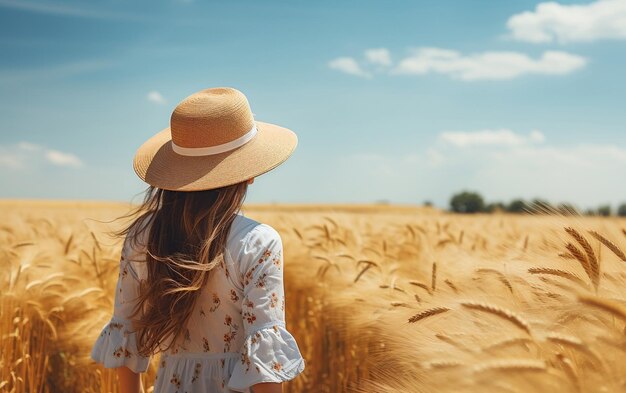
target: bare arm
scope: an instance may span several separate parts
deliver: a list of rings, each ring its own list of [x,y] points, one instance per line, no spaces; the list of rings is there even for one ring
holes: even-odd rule
[[[282,383],[260,383],[252,386],[252,393],[282,393]]]
[[[141,381],[140,374],[134,372],[124,365],[123,367],[116,368],[117,372],[120,390],[121,393],[144,393],[143,387]]]

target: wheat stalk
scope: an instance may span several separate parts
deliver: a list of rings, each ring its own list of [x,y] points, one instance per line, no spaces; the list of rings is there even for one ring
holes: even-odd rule
[[[506,360],[499,360],[480,364],[474,367],[474,372],[480,372],[496,370],[499,371],[546,371],[547,367],[545,361],[533,359],[510,359]]]
[[[523,251],[526,251],[528,247],[529,243],[529,235],[526,235],[523,246]]]
[[[580,263],[591,282],[594,286],[597,290],[597,285],[595,277],[593,270],[584,254],[572,243],[567,243],[566,247],[573,257]]]
[[[433,307],[435,308],[428,309],[420,312],[409,318],[408,321],[410,323],[414,323],[423,319],[439,314],[449,311],[451,309],[444,307]]]
[[[550,333],[546,338],[550,341],[558,344],[572,348],[589,355],[597,362],[601,362],[599,356],[592,351],[590,349],[583,341],[576,337],[572,336],[568,336],[556,333]]]
[[[355,283],[358,282],[358,281],[363,274],[373,266],[372,264],[367,264],[358,274],[355,278],[353,282]]]
[[[603,310],[608,312],[626,321],[626,307],[622,304],[602,298],[589,295],[582,294],[578,296],[578,300],[583,303]]]
[[[461,350],[465,352],[471,353],[475,352],[470,348],[468,347],[464,344],[457,341],[446,335],[441,333],[438,333],[434,336],[443,342],[444,342]]]
[[[528,272],[532,274],[545,274],[557,276],[561,277],[574,282],[583,286],[588,286],[585,282],[573,273],[564,270],[551,268],[537,267],[532,268],[528,268]]]
[[[492,273],[497,275],[500,282],[508,288],[511,293],[513,293],[513,288],[510,282],[506,276],[501,272],[497,270],[488,268],[481,268],[476,270],[476,272],[481,273]]]
[[[595,231],[589,231],[590,234],[599,241],[603,244],[617,256],[623,261],[626,262],[626,254],[614,243]]]
[[[434,261],[432,265],[431,282],[431,287],[433,292],[434,292],[436,288],[437,270],[437,263],[435,262]]]
[[[15,249],[23,247],[32,246],[36,244],[33,242],[22,242],[17,244],[16,244],[12,247]]]
[[[463,365],[464,364],[460,362],[455,360],[434,360],[436,361],[432,361],[424,363],[424,367],[433,369],[448,368],[458,367]]]
[[[493,305],[477,302],[471,302],[463,302],[460,304],[464,307],[474,310],[489,313],[496,316],[509,321],[521,329],[525,331],[531,336],[531,331],[529,326],[527,322],[513,312],[509,310]]]
[[[568,250],[579,260],[597,291],[599,285],[600,275],[600,268],[598,260],[589,242],[576,230],[570,227],[566,227],[565,231],[576,240],[577,243],[582,247],[585,252],[586,256],[583,256],[581,252],[571,243],[567,245]]]
[[[451,280],[447,279],[445,279],[444,282],[456,293],[458,293],[459,292],[457,287],[455,286]]]
[[[418,281],[411,280],[411,281],[407,282],[412,285],[417,286],[427,291],[429,295],[432,295],[432,292],[430,287],[425,284]]]
[[[533,340],[526,337],[513,337],[511,338],[507,338],[482,348],[482,351],[489,352],[499,349],[505,348],[516,345],[521,344],[529,344],[534,342]]]
[[[68,239],[65,245],[64,250],[64,255],[67,255],[69,251],[72,244],[73,238],[73,232]]]
[[[557,353],[556,355],[567,376],[571,380],[575,387],[577,392],[580,392],[581,390],[580,382],[578,376],[575,371],[572,361],[561,353]]]

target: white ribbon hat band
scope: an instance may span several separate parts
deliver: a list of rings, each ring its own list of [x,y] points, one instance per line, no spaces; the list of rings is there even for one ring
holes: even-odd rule
[[[257,131],[256,125],[253,125],[252,129],[250,130],[242,136],[232,141],[222,144],[214,146],[194,148],[183,147],[176,145],[172,140],[172,148],[175,153],[185,156],[205,156],[218,154],[229,151],[244,145],[252,139],[256,135]]]

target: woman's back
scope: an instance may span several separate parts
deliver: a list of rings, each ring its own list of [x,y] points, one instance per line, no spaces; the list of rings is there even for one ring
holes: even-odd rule
[[[244,94],[234,88],[220,87],[199,91],[182,100],[172,112],[169,126],[146,140],[135,153],[132,166],[136,174],[149,185],[142,203],[132,215],[137,220],[117,234],[125,235],[112,319],[103,329],[92,350],[92,358],[110,368],[117,368],[121,390],[136,393],[141,385],[139,373],[147,371],[151,354],[162,352],[154,393],[175,392],[248,392],[252,386],[257,390],[277,392],[281,387],[274,384],[290,380],[303,370],[304,362],[294,339],[285,328],[282,245],[280,237],[274,229],[244,217],[239,213],[250,184],[258,177],[286,161],[297,146],[297,135],[290,130],[277,125],[256,120]]]
[[[283,251],[280,236],[273,228],[237,214],[231,226],[223,257],[217,266],[211,270],[195,304],[183,335],[161,355],[154,392],[215,392],[248,391],[250,386],[263,382],[282,382],[292,379],[304,369],[304,363],[295,340],[286,329],[284,324],[285,306],[283,282]],[[135,372],[147,370],[149,358],[140,356],[137,350],[136,336],[130,322],[139,292],[140,281],[147,279],[145,238],[149,231],[145,230],[136,242],[124,241],[113,318],[104,328],[92,352],[92,357],[107,367],[117,367],[125,365]]]

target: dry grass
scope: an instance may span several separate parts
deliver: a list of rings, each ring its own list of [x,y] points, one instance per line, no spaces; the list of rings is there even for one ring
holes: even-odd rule
[[[626,267],[624,260],[626,221],[617,219],[569,217],[489,215],[454,216],[427,209],[385,206],[276,206],[248,206],[247,214],[280,230],[285,248],[288,329],[294,334],[308,363],[304,374],[286,386],[288,392],[407,392],[411,391],[464,392],[516,392],[539,391],[580,392],[622,392],[626,387]],[[125,212],[129,206],[103,203],[0,202],[0,256],[4,268],[0,276],[0,392],[116,392],[114,373],[93,364],[88,358],[90,347],[111,312],[121,242],[107,237],[104,232],[111,227],[85,218],[108,220]],[[154,364],[144,378],[148,388],[155,371]]]

